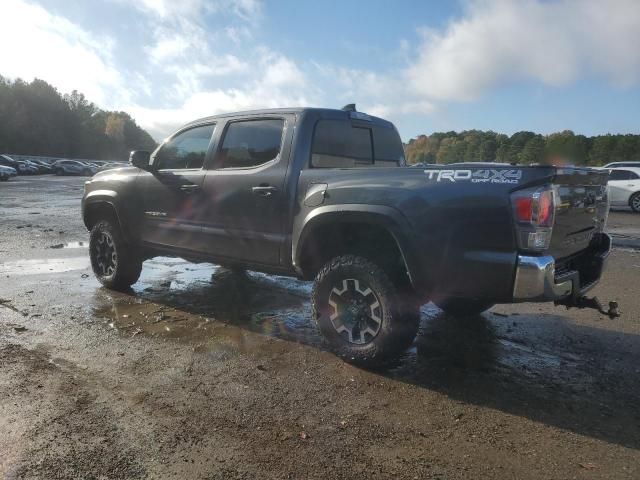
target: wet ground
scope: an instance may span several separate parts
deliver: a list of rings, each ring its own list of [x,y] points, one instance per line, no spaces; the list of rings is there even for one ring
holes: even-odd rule
[[[617,243],[605,278],[595,292],[604,300],[618,300],[624,317],[613,321],[593,311],[576,311],[545,305],[498,306],[482,316],[461,320],[448,317],[431,305],[423,306],[421,331],[413,347],[388,371],[368,371],[348,365],[323,350],[309,322],[309,284],[263,274],[231,272],[208,264],[193,265],[179,259],[157,258],[146,262],[141,279],[129,293],[115,293],[100,287],[91,274],[86,250],[87,234],[78,215],[83,178],[31,177],[0,184],[0,478],[185,478],[208,479],[247,478],[532,478],[640,478],[640,249],[640,216],[624,211],[612,212],[609,222]]]

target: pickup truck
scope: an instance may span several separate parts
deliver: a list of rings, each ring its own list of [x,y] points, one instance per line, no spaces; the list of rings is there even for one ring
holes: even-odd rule
[[[345,359],[362,364],[377,364],[399,356],[412,342],[419,326],[419,307],[430,300],[450,315],[476,315],[499,303],[556,301],[572,306],[598,282],[611,247],[610,237],[604,232],[608,213],[608,172],[587,168],[467,163],[414,169],[405,166],[402,141],[391,122],[359,112],[351,105],[343,110],[310,108],[274,109],[214,116],[187,123],[152,152],[132,151],[129,166],[98,173],[86,182],[82,205],[83,220],[90,233],[90,257],[93,271],[103,286],[124,290],[138,280],[144,260],[157,255],[178,256],[194,262],[211,262],[225,266],[314,280],[312,295],[313,319],[330,349]]]

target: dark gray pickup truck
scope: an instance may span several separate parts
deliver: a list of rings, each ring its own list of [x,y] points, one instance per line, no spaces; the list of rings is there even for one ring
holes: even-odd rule
[[[420,305],[430,300],[452,315],[475,315],[498,303],[555,301],[575,305],[599,280],[611,243],[604,231],[608,209],[607,172],[587,168],[533,167],[475,163],[423,168],[406,168],[401,140],[392,123],[348,108],[344,110],[300,108],[248,112],[207,117],[184,126],[153,152],[132,151],[131,166],[99,173],[86,183],[82,206],[83,221],[90,232],[91,265],[98,279],[108,288],[123,289],[138,281],[144,259],[159,255],[174,255],[191,260],[315,280],[312,298],[314,320],[332,350],[350,361],[376,363],[395,357],[410,345],[417,332]]]

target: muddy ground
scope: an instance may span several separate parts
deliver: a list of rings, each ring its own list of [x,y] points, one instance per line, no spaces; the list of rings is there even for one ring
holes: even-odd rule
[[[497,478],[548,479],[640,478],[640,249],[640,216],[623,211],[611,213],[610,224],[617,238],[607,274],[595,292],[604,300],[618,300],[624,317],[613,321],[593,311],[571,311],[547,305],[496,306],[489,314],[457,321],[429,305],[423,308],[421,331],[415,343],[393,369],[372,372],[346,364],[322,349],[309,321],[309,284],[253,273],[235,274],[207,264],[193,265],[178,259],[158,258],[146,262],[142,278],[128,295],[102,289],[91,274],[79,208],[83,178],[46,177],[17,178],[0,187],[0,477],[50,479],[170,478],[211,479]]]

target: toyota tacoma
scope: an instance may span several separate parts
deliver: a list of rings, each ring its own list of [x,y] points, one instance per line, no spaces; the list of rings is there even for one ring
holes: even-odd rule
[[[312,295],[313,319],[330,349],[345,359],[363,364],[381,363],[399,355],[411,344],[418,330],[419,307],[430,300],[451,315],[472,315],[485,311],[497,303],[552,302],[579,306],[586,292],[598,282],[611,247],[610,237],[604,232],[609,206],[607,184],[608,172],[587,168],[468,163],[407,169],[400,136],[391,122],[346,107],[342,110],[314,108],[275,109],[219,115],[190,122],[167,139],[154,152],[132,151],[129,166],[101,172],[86,183],[82,204],[83,221],[90,232],[90,258],[93,271],[103,286],[124,290],[138,280],[144,260],[159,255],[179,256],[188,260],[314,280]]]

